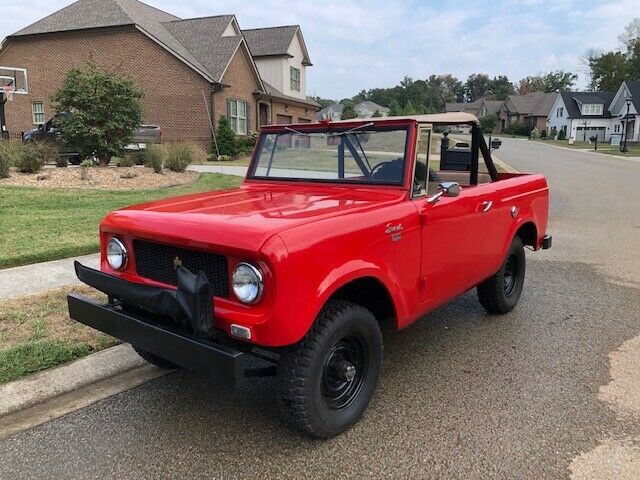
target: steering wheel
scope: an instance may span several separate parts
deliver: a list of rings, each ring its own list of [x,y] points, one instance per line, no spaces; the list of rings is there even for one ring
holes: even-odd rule
[[[381,167],[391,162],[388,161],[384,161],[386,162],[381,162],[377,164],[372,168],[370,172],[370,176],[373,176],[377,170],[378,169]]]

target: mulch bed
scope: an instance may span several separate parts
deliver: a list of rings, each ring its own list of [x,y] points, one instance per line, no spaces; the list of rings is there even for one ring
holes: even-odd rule
[[[76,189],[121,190],[144,190],[189,184],[195,182],[201,173],[188,171],[181,173],[164,170],[162,174],[156,174],[152,169],[144,167],[90,167],[88,173],[90,178],[84,181],[81,177],[81,168],[75,167],[65,168],[46,168],[36,174],[24,174],[12,169],[9,178],[0,179],[0,186],[9,186]]]

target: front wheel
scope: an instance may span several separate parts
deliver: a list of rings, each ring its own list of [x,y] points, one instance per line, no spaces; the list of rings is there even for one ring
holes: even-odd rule
[[[505,259],[501,267],[498,272],[477,287],[477,291],[480,303],[489,313],[500,314],[504,314],[509,312],[514,309],[518,302],[523,289],[526,266],[524,247],[523,243],[520,237],[516,236],[513,240]]]
[[[372,313],[363,307],[349,302],[336,300],[328,303],[319,315],[310,331],[296,347],[281,356],[279,368],[279,389],[278,398],[281,411],[286,420],[299,430],[315,438],[329,438],[347,429],[361,417],[373,396],[381,368],[383,344],[379,325]]]

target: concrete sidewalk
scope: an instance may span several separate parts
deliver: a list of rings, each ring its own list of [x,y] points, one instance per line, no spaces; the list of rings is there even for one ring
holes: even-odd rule
[[[16,298],[26,295],[38,293],[72,284],[78,283],[73,266],[74,259],[92,268],[98,268],[99,262],[99,254],[92,254],[79,257],[59,260],[0,270],[0,300]]]
[[[203,173],[217,173],[229,175],[245,177],[248,167],[246,166],[237,166],[215,165],[190,165],[187,170]]]

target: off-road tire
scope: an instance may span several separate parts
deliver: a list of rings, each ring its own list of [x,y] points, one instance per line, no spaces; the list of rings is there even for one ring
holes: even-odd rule
[[[513,240],[505,258],[498,272],[477,287],[477,292],[480,303],[489,313],[496,314],[505,314],[514,309],[518,302],[522,292],[525,277],[526,265],[524,246],[520,237],[516,236]]]
[[[141,357],[149,363],[163,369],[177,369],[181,367],[169,361],[155,355],[146,351],[140,349],[134,346],[134,349],[138,354]]]
[[[296,429],[315,438],[329,438],[347,429],[361,417],[374,393],[381,368],[383,348],[382,337],[378,323],[371,312],[359,305],[345,301],[336,300],[328,302],[319,315],[311,329],[300,343],[281,356],[278,372],[278,403],[284,419]],[[356,350],[366,351],[364,358],[353,363],[356,376],[349,381],[328,376],[328,362],[335,360],[344,342],[354,342]],[[356,389],[349,395],[338,401],[331,396],[337,394],[333,382]],[[348,402],[342,407],[337,406],[341,400]],[[347,358],[340,354],[339,359]]]

